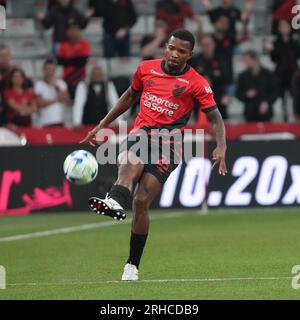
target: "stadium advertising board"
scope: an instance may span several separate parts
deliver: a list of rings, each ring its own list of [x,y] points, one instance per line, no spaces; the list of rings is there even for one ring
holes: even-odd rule
[[[245,207],[296,206],[300,204],[300,164],[299,159],[300,141],[245,142],[229,142],[227,160],[229,172],[227,177],[220,177],[216,171],[211,171],[212,163],[210,159],[194,158],[187,163],[179,166],[172,174],[164,186],[162,191],[153,204],[153,208],[200,208],[205,202],[210,208],[227,207]],[[2,154],[0,161],[0,215],[7,215],[26,214],[43,211],[58,212],[87,210],[87,200],[92,195],[104,196],[116,179],[117,173],[115,165],[100,165],[98,176],[94,182],[85,186],[75,186],[66,181],[63,174],[62,165],[65,158],[71,151],[78,149],[78,145],[69,145],[67,146],[53,146],[15,147],[1,148]],[[209,144],[206,153],[210,155],[214,144]],[[95,149],[86,148],[94,153]]]
[[[229,175],[226,177],[219,176],[216,171],[212,172],[211,169],[212,162],[208,159],[203,159],[197,158],[193,159],[187,164],[178,169],[169,179],[164,187],[159,201],[159,205],[165,208],[178,207],[199,207],[205,202],[208,206],[213,208],[222,207],[243,207],[256,206],[260,207],[277,206],[295,206],[300,204],[300,167],[299,156],[300,141],[283,141],[255,142],[245,141],[243,142],[230,142],[228,147],[227,160]],[[213,144],[209,145],[207,154],[211,154]]]

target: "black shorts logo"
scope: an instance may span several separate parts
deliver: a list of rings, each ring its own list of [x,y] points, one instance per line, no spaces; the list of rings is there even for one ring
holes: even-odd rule
[[[168,171],[170,166],[170,162],[166,156],[164,155],[162,155],[161,159],[160,159],[157,161],[158,171],[160,174],[163,174],[163,172],[167,172]]]

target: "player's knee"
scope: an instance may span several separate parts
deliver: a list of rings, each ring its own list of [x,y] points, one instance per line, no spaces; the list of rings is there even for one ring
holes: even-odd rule
[[[145,195],[137,194],[136,196],[135,194],[133,201],[134,207],[138,210],[142,210],[147,209],[149,204],[148,197]]]
[[[124,151],[120,153],[117,160],[119,165],[138,165],[143,164],[142,160],[134,153],[131,151]]]

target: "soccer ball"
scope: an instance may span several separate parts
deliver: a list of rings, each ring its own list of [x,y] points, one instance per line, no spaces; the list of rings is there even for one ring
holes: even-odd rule
[[[63,167],[64,173],[67,180],[73,183],[78,185],[82,185],[87,184],[91,182],[96,178],[98,171],[98,164],[96,159],[93,154],[87,151],[83,150],[76,150],[67,156],[64,162]]]

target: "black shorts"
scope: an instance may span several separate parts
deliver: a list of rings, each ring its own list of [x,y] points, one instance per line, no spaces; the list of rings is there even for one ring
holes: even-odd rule
[[[126,150],[129,150],[135,153],[145,164],[144,171],[153,175],[158,179],[161,184],[164,184],[170,175],[178,166],[182,159],[182,152],[183,140],[182,133],[179,129],[170,134],[167,132],[157,132],[158,129],[151,130],[148,128],[144,128],[135,132],[128,134],[127,138],[123,140],[120,146],[120,153]]]

